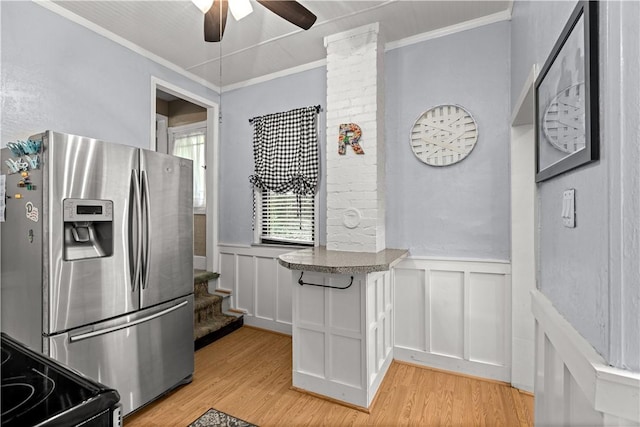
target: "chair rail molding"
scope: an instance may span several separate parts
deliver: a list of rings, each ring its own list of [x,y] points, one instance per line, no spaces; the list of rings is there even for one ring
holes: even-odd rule
[[[545,425],[640,426],[640,372],[633,372],[609,366],[604,359],[569,323],[553,306],[551,302],[537,289],[531,292],[532,308],[536,322],[536,376],[535,385],[536,407],[535,419],[537,424]]]

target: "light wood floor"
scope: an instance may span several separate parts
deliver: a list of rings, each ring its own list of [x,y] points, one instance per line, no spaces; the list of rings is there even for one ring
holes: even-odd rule
[[[193,382],[176,390],[126,418],[124,427],[151,426],[187,426],[211,407],[263,427],[270,426],[314,425],[337,426],[367,425],[396,426],[410,425],[417,426],[533,426],[533,397],[503,383],[482,380],[396,362],[392,364],[378,392],[369,414],[296,391],[291,389],[291,337],[247,327],[243,327],[195,353],[195,372]]]

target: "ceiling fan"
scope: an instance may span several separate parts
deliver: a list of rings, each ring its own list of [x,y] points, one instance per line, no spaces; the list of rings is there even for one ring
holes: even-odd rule
[[[217,42],[221,41],[226,25],[228,8],[230,9],[236,20],[239,20],[253,11],[252,7],[249,0],[192,0],[200,9],[205,14],[204,25],[204,38],[206,42]],[[257,0],[257,2],[279,16],[302,29],[307,30],[314,24],[317,18],[313,13],[296,1],[292,0]]]

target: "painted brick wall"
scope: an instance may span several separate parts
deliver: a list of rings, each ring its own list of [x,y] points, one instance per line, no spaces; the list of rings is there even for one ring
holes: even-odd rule
[[[326,150],[327,204],[327,250],[375,252],[385,249],[385,226],[384,113],[383,60],[384,48],[379,36],[379,25],[376,23],[324,38],[327,51],[327,102],[326,106],[327,138]],[[339,126],[348,123],[355,123],[362,129],[362,136],[359,142],[365,154],[359,155],[347,144],[345,155],[338,155]]]

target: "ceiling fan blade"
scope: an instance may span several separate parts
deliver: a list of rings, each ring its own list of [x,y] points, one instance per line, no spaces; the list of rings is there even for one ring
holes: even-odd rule
[[[262,5],[274,13],[295,25],[307,31],[315,22],[317,18],[313,13],[296,1],[290,0],[256,0]]]
[[[204,37],[206,42],[217,42],[221,41],[224,31],[226,25],[227,17],[228,4],[227,0],[214,0],[214,2],[210,9],[205,13],[204,26]]]

